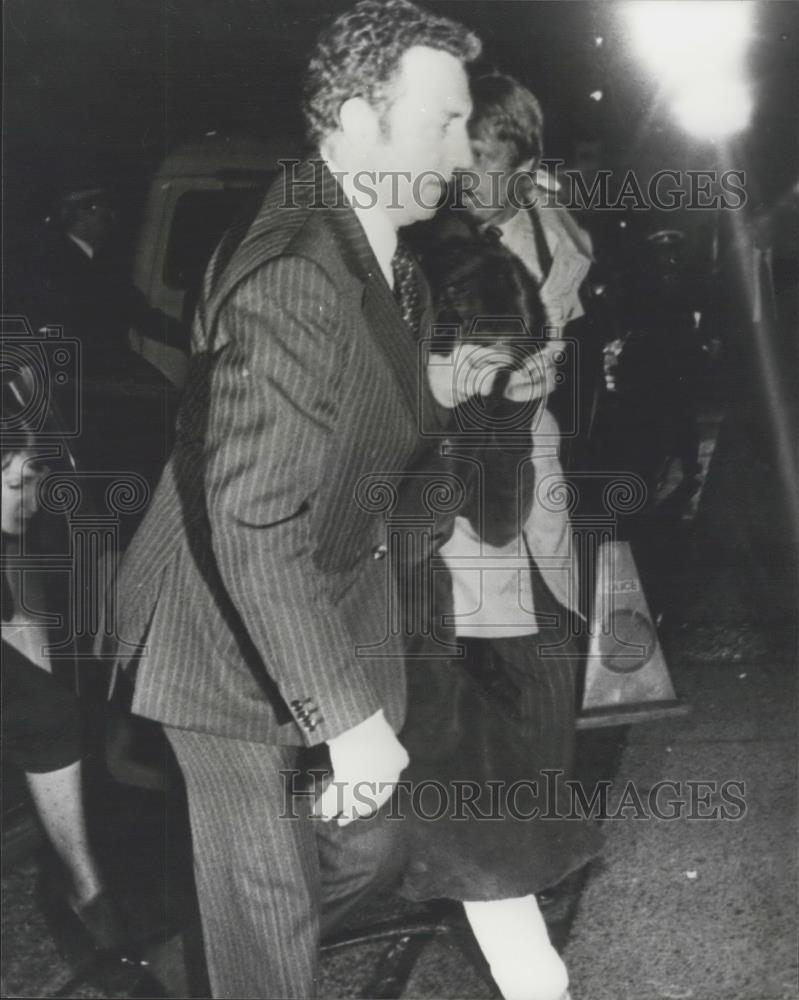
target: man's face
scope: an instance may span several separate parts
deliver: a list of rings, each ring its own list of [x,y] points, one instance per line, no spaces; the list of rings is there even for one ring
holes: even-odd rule
[[[471,141],[472,168],[460,178],[462,194],[462,204],[481,225],[501,222],[512,216],[519,206],[521,187],[513,185],[513,198],[509,189],[509,185],[514,175],[525,168],[525,164],[517,162],[515,147],[510,143],[499,143],[473,137]]]
[[[394,88],[393,99],[384,116],[382,134],[373,151],[376,169],[386,175],[378,182],[377,191],[380,206],[391,216],[397,227],[433,217],[449,180],[455,170],[468,168],[471,160],[466,124],[471,111],[471,102],[466,74],[460,62],[449,53],[418,46],[405,52]]]

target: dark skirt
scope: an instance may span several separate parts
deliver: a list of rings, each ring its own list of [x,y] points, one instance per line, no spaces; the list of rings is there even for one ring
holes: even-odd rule
[[[594,823],[575,816],[566,781],[571,778],[575,735],[575,694],[578,646],[566,611],[558,605],[533,566],[533,589],[536,613],[553,615],[552,624],[534,635],[498,639],[458,638],[466,656],[459,658],[409,661],[408,721],[401,737],[411,759],[399,804],[408,838],[409,864],[399,892],[408,899],[490,900],[523,896],[550,887],[585,864],[599,852],[600,838]]]
[[[26,773],[48,773],[62,769],[82,759],[81,713],[78,698],[52,675],[32,662],[12,645],[4,641],[2,647],[2,756]]]

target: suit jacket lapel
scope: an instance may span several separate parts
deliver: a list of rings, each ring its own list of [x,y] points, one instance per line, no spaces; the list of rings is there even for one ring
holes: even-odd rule
[[[237,284],[272,257],[280,253],[285,247],[275,244],[273,232],[277,212],[299,212],[298,227],[308,212],[319,212],[332,232],[346,269],[361,289],[360,308],[370,332],[396,377],[405,399],[415,417],[418,411],[420,390],[429,393],[420,365],[417,346],[403,320],[402,315],[355,213],[344,201],[341,190],[325,164],[320,160],[303,163],[294,176],[294,188],[290,191],[273,188],[268,194],[260,211],[245,232],[232,230],[226,237],[209,269],[207,294],[209,303],[203,326],[212,331],[220,307]]]
[[[392,370],[412,413],[418,413],[420,384],[426,391],[426,380],[421,369],[418,347],[404,321],[397,303],[355,213],[348,207],[330,210],[330,221],[347,268],[362,285],[361,307],[365,323]]]

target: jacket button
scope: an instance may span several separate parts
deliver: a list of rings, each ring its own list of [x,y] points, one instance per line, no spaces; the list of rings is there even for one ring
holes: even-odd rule
[[[373,558],[376,560],[381,560],[385,558],[387,553],[387,547],[385,544],[381,544],[374,547],[372,551]]]

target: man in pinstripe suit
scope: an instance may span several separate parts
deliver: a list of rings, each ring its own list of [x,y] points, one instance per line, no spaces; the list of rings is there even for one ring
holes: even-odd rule
[[[395,587],[381,518],[356,504],[356,488],[369,473],[402,473],[418,456],[417,406],[428,404],[429,388],[418,381],[412,294],[399,303],[393,294],[398,228],[433,214],[445,180],[470,159],[465,125],[471,106],[463,64],[478,55],[479,41],[462,27],[401,0],[364,0],[321,35],[308,71],[305,106],[309,135],[322,155],[279,180],[250,224],[227,235],[209,265],[195,323],[191,371],[178,423],[177,442],[150,508],[125,558],[119,587],[119,663],[134,677],[133,712],[162,722],[185,778],[190,808],[197,884],[211,984],[215,997],[304,997],[316,994],[319,936],[366,894],[395,875],[402,858],[395,827],[379,813],[408,759],[395,734],[403,723],[406,690],[401,647],[390,636],[373,660],[355,652],[384,638]],[[305,770],[314,763],[332,769],[334,781],[318,799],[300,796],[287,808],[284,772]],[[359,783],[368,783],[371,796],[358,795]],[[427,290],[416,285],[416,306]]]

